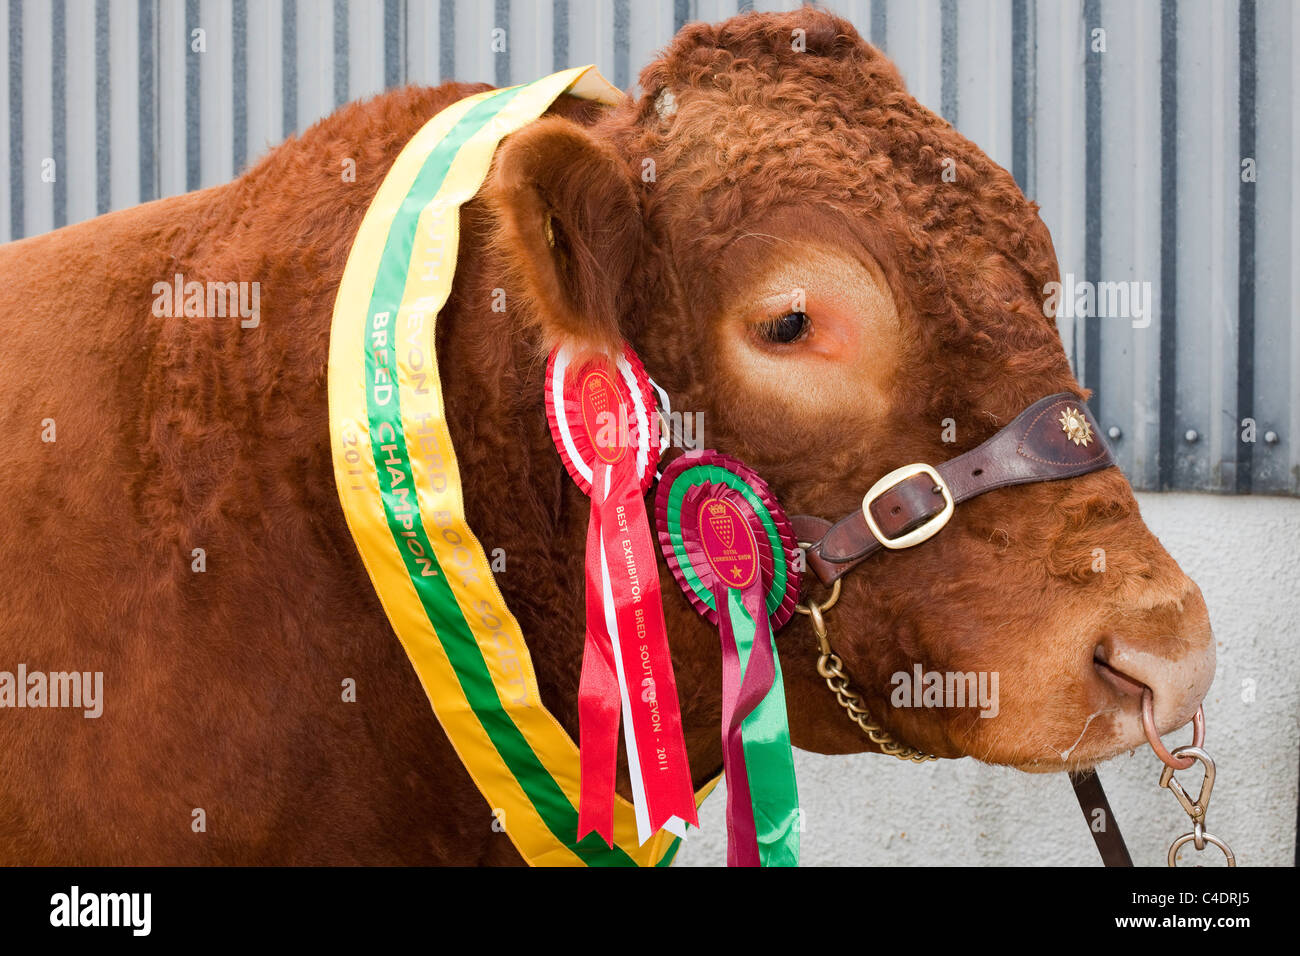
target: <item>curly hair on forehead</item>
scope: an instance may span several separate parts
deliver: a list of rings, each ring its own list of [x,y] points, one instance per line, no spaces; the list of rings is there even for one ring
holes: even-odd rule
[[[837,61],[856,58],[894,72],[894,66],[873,48],[864,43],[851,23],[828,12],[810,6],[784,15],[743,15],[721,23],[690,23],[680,30],[661,58],[647,67],[641,75],[642,89],[653,89],[647,78],[655,77],[661,85],[700,85],[710,72],[729,59],[749,60],[764,67],[779,67],[797,57],[827,58]]]
[[[807,221],[850,222],[873,237],[872,249],[893,281],[895,294],[919,320],[935,349],[958,350],[991,373],[1014,352],[1016,366],[1042,372],[1059,365],[1057,330],[1041,309],[1044,285],[1057,277],[1055,254],[1046,228],[1009,173],[908,93],[897,68],[844,19],[809,6],[786,14],[739,17],[722,24],[691,24],[680,32],[661,58],[641,72],[641,96],[597,123],[615,143],[639,186],[647,230],[671,254],[697,301],[711,301],[703,286],[712,270],[737,265],[723,254],[735,239],[780,209],[799,209]],[[962,389],[949,375],[938,382],[944,393]],[[650,158],[656,174],[647,179],[639,166]],[[1010,411],[1021,398],[1018,394],[1005,403]]]

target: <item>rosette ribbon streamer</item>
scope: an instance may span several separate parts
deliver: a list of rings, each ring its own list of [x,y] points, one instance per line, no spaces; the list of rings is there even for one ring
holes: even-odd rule
[[[653,482],[658,458],[653,399],[647,374],[630,347],[612,364],[602,356],[575,357],[567,347],[552,352],[546,371],[546,405],[554,442],[571,476],[591,502],[586,553],[586,636],[579,694],[581,780],[578,837],[593,830],[611,840],[618,728],[622,717],[639,836],[643,841],[662,828],[683,836],[685,823],[698,824],[661,601],[653,540],[643,496]]]
[[[796,544],[788,521],[765,483],[741,462],[712,451],[683,454],[664,471],[656,497],[656,520],[660,546],[678,582],[699,612],[718,625],[722,654],[722,742],[727,783],[728,864],[742,866],[793,866],[798,864],[800,817],[783,684],[773,633],[791,617],[799,588],[794,562]]]

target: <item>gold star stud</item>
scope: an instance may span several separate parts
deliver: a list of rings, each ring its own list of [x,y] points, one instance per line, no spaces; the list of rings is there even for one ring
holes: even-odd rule
[[[1092,431],[1089,423],[1078,409],[1070,407],[1063,412],[1059,422],[1065,435],[1077,445],[1087,446],[1092,439]]]

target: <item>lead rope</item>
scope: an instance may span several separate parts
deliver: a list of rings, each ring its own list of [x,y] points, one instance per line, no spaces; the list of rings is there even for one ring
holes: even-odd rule
[[[1133,867],[1134,864],[1098,776],[1094,769],[1082,771],[1070,771],[1068,776],[1093,839],[1105,867]]]
[[[1143,696],[1143,725],[1153,750],[1165,765],[1159,780],[1160,786],[1171,790],[1193,823],[1192,831],[1178,837],[1170,847],[1167,860],[1170,867],[1177,867],[1177,852],[1189,841],[1200,851],[1211,843],[1224,853],[1229,867],[1235,867],[1235,856],[1227,844],[1205,830],[1205,819],[1215,777],[1215,766],[1211,757],[1200,747],[1204,739],[1204,717],[1200,708],[1193,719],[1194,744],[1180,747],[1169,753],[1155,732],[1152,693],[1147,688]],[[939,759],[933,755],[897,741],[872,719],[861,695],[852,686],[842,668],[842,660],[830,648],[824,614],[837,603],[841,590],[841,580],[835,579],[829,598],[823,604],[812,600],[796,605],[796,612],[809,617],[819,644],[817,670],[849,717],[882,752],[898,759],[919,763]],[[1130,867],[1134,865],[1114,815],[1095,770],[1067,773],[1104,865],[1108,867]],[[1189,768],[1198,761],[1205,767],[1205,776],[1198,797],[1193,802],[1174,775],[1175,771]],[[807,542],[799,542],[801,550],[812,546]]]

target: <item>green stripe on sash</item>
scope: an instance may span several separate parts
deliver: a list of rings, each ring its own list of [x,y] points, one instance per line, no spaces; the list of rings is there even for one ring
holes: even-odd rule
[[[438,192],[459,149],[526,86],[499,91],[471,108],[429,155],[397,212],[386,240],[367,315],[365,339],[367,405],[371,439],[386,519],[420,602],[445,651],[473,712],[548,829],[588,865],[635,866],[634,861],[617,845],[611,850],[595,832],[577,842],[577,812],[505,711],[479,647],[465,619],[424,530],[415,493],[410,457],[403,431],[395,366],[388,365],[391,398],[381,406],[376,400],[377,358],[374,333],[383,327],[391,350],[419,217]],[[386,326],[376,325],[376,318],[387,313]]]

